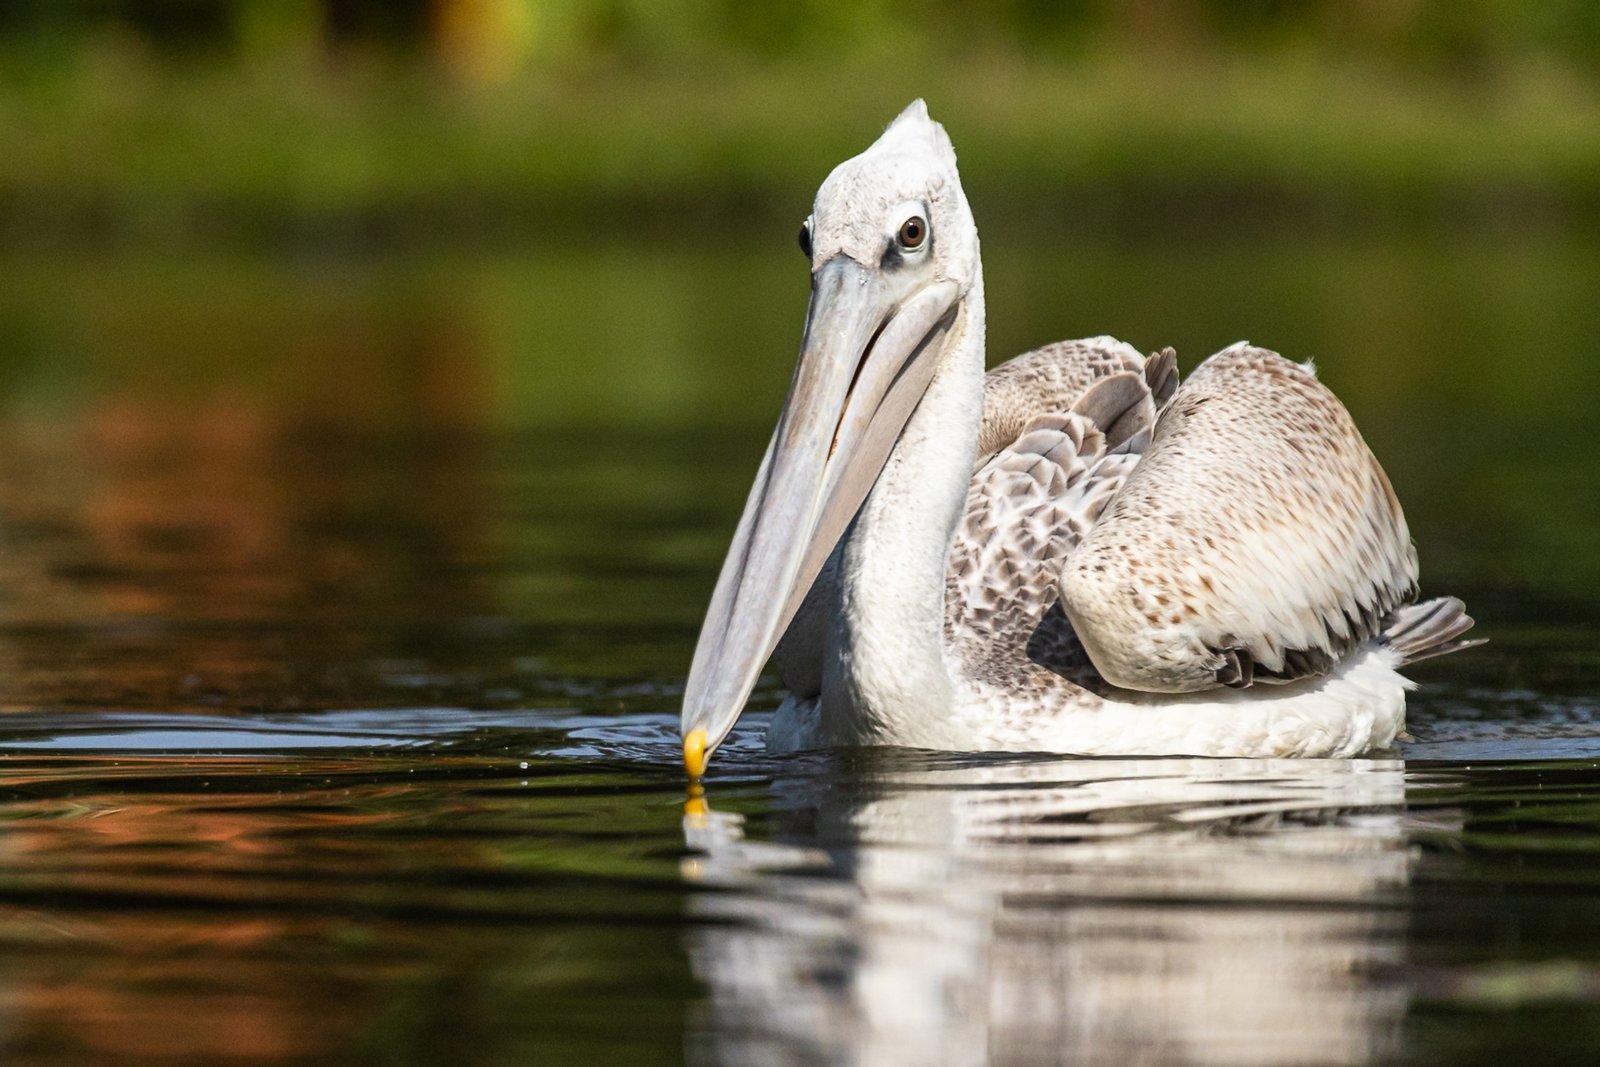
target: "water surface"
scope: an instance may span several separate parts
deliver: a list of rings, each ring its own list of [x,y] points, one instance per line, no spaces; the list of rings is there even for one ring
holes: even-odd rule
[[[798,253],[763,249],[564,248],[456,259],[171,262],[144,258],[6,262],[0,333],[0,1055],[15,1063],[763,1063],[1486,1063],[1585,1060],[1600,1039],[1600,730],[1597,719],[1600,451],[1593,434],[1600,255],[1578,244],[1481,242],[1035,247],[1012,259],[987,241],[993,348],[1008,352],[1061,335],[1114,331],[1141,345],[1178,344],[1182,366],[1240,336],[1318,360],[1392,474],[1421,549],[1426,591],[1465,595],[1491,645],[1417,668],[1408,743],[1356,761],[1083,760],[863,751],[769,760],[759,742],[771,684],[716,763],[705,797],[686,796],[677,756],[675,704],[712,577],[786,381],[805,293]]]

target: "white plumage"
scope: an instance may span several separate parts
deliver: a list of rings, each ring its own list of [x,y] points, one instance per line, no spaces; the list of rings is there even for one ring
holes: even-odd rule
[[[1397,497],[1345,409],[1309,368],[1241,342],[1204,361],[1180,388],[1171,349],[1149,356],[1106,336],[1047,346],[983,374],[984,292],[976,231],[946,135],[917,102],[872,148],[837,168],[820,191],[806,231],[816,279],[797,380],[720,583],[685,695],[684,736],[720,742],[772,647],[773,626],[788,626],[774,656],[790,692],[769,730],[772,749],[848,744],[1154,755],[1346,756],[1389,746],[1403,728],[1407,680],[1396,671],[1404,662],[1457,649],[1471,622],[1455,599],[1417,604],[1417,559]],[[839,422],[831,446],[792,486],[765,472],[798,468],[804,455],[786,427],[821,410]],[[873,374],[898,383],[917,373],[921,393],[897,408],[860,383]],[[752,588],[750,574],[794,575],[787,588]],[[776,497],[789,517],[780,534],[762,530]],[[869,424],[839,456],[852,417]]]

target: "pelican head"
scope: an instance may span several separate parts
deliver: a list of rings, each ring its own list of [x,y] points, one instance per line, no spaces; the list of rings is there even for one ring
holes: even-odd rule
[[[740,714],[759,674],[819,571],[877,479],[895,443],[945,355],[964,301],[979,276],[977,235],[948,137],[919,100],[908,107],[866,151],[836,167],[820,188],[799,237],[811,267],[811,293],[799,357],[786,401],[726,557],[699,638],[686,685],[681,720],[686,768],[697,778]]]

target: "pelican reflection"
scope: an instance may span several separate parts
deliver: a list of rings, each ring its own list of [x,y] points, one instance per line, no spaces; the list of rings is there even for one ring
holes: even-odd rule
[[[1404,807],[1404,763],[1397,760],[962,760],[889,753],[842,773],[838,762],[778,780],[762,841],[746,835],[743,817],[696,802],[685,812],[686,878],[706,890],[692,897],[691,963],[709,993],[687,1038],[690,1058],[702,1063],[1350,1063],[1392,1056],[1407,1001],[1394,972],[1404,949],[1402,899],[1412,863]]]

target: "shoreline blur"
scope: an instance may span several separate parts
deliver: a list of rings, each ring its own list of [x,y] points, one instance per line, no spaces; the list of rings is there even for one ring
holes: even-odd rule
[[[917,19],[907,3],[882,2],[848,18],[843,5],[817,1],[773,24],[743,25],[717,2],[657,10],[646,5],[505,0],[174,5],[27,5],[0,20],[0,141],[15,150],[0,153],[0,243],[21,247],[125,244],[356,252],[437,245],[493,247],[606,232],[623,239],[678,240],[686,233],[737,236],[797,219],[830,165],[860,149],[911,98],[922,95],[955,138],[985,232],[1111,233],[1133,237],[1304,229],[1313,232],[1596,232],[1600,217],[1600,21],[1582,5],[1553,5],[1542,20],[1496,0],[1493,33],[1451,6],[1428,0],[1396,7],[1303,2],[1237,26],[1223,5],[1196,0],[1129,5],[1144,15],[1066,4],[1056,14],[1008,9],[974,27],[951,5]],[[215,9],[209,21],[171,13]]]

